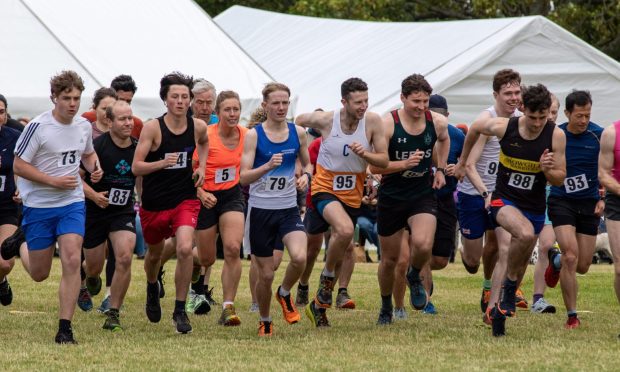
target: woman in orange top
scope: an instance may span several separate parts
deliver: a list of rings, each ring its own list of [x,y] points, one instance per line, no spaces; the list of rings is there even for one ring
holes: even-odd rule
[[[201,265],[209,268],[216,260],[216,236],[218,229],[222,239],[225,259],[221,277],[223,292],[223,309],[219,323],[228,326],[239,325],[240,321],[233,306],[241,274],[240,249],[244,232],[244,217],[245,201],[239,183],[239,170],[245,135],[247,129],[239,124],[241,106],[238,94],[232,91],[223,91],[217,97],[215,110],[220,122],[208,127],[209,148],[206,167],[204,184],[198,191],[198,197],[202,204],[195,233],[198,257]],[[193,159],[197,162],[196,152]]]

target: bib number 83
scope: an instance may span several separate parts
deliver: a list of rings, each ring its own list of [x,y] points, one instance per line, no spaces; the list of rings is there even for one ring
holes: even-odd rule
[[[128,201],[131,194],[131,190],[127,190],[112,188],[109,193],[109,204],[112,205],[122,206],[127,204]]]

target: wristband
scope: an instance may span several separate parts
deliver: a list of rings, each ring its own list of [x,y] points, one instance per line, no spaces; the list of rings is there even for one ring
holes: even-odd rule
[[[307,171],[303,173],[306,175],[307,175],[308,179],[308,182],[311,182],[312,179],[312,175],[308,172]]]
[[[445,169],[443,168],[437,167],[436,169],[436,173],[438,172],[442,172],[444,175],[445,177]]]

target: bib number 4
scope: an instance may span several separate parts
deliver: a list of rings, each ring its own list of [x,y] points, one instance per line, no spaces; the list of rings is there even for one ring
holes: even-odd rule
[[[179,152],[177,153],[166,153],[165,156],[171,155],[173,154],[178,156],[176,164],[167,167],[166,169],[181,169],[186,167],[187,165],[187,152]]]
[[[355,185],[356,176],[354,175],[335,175],[333,181],[333,190],[336,191],[343,191],[350,190],[354,189]]]
[[[532,190],[535,178],[535,175],[529,175],[518,173],[511,173],[508,183],[508,185],[519,189],[528,190]]]

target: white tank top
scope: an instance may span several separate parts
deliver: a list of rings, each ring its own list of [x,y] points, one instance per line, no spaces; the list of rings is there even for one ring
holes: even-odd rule
[[[496,136],[491,136],[486,143],[476,164],[476,169],[488,192],[490,193],[494,191],[495,187],[497,173],[499,162],[499,157],[500,147],[499,140]],[[457,190],[460,192],[471,195],[481,195],[478,191],[467,177],[465,177],[462,182],[458,183]],[[484,110],[490,113],[492,118],[498,117],[494,105]],[[520,117],[522,114],[518,109],[510,117]]]

